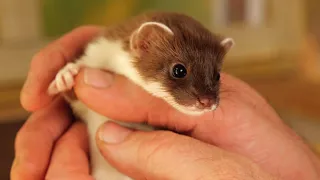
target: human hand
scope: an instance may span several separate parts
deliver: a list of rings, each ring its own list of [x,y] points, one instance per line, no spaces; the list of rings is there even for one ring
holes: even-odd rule
[[[96,36],[101,32],[101,28],[96,26],[84,26],[75,29],[62,37],[51,43],[44,48],[33,57],[31,62],[30,67],[26,81],[22,89],[20,98],[23,108],[29,111],[33,112],[37,110],[42,108],[48,104],[52,102],[55,97],[49,96],[47,91],[49,85],[53,80],[58,72],[64,65],[73,60],[83,53],[84,47]]]
[[[106,158],[122,171],[135,179],[153,179],[151,180],[164,179],[178,180],[183,179],[187,180],[200,179],[214,179],[216,180],[234,178],[253,180],[258,178],[262,180],[274,180],[278,179],[265,172],[259,167],[246,158],[228,152],[213,146],[191,138],[166,131],[148,132],[135,132],[117,125],[108,123],[104,127],[100,128],[99,137],[97,142]],[[38,180],[43,179],[52,180],[56,179],[63,180],[94,180],[89,174],[88,151],[88,142],[85,125],[79,122],[72,123],[68,108],[60,99],[56,99],[53,103],[46,107],[33,113],[20,131],[17,137],[16,146],[17,154],[11,175],[11,180]]]
[[[80,54],[84,46],[96,35],[100,32],[100,27],[89,26],[87,27],[80,27],[69,33],[52,43],[35,55],[31,63],[31,67],[25,84],[21,93],[21,102],[23,107],[27,110],[33,112],[16,136],[15,145],[15,159],[10,174],[12,180],[35,180],[50,179],[92,179],[89,175],[89,166],[87,160],[87,154],[88,149],[86,127],[80,123],[73,123],[71,117],[67,112],[68,108],[60,98],[47,96],[47,86],[54,77],[57,71],[68,61],[70,61]]]
[[[20,130],[16,137],[15,148],[15,158],[11,172],[11,180],[51,180],[55,179],[64,180],[94,180],[89,174],[88,151],[88,139],[86,131],[86,127],[83,123],[77,122],[73,123],[71,114],[68,107],[61,98],[59,98],[54,100],[51,104],[32,114]]]
[[[209,113],[200,117],[193,117],[187,116],[176,111],[159,99],[154,98],[147,94],[138,87],[130,83],[124,78],[120,76],[115,76],[113,84],[107,88],[95,88],[83,82],[84,73],[83,72],[78,75],[76,89],[78,97],[90,107],[103,114],[118,120],[139,122],[148,121],[149,124],[165,126],[172,130],[178,131],[215,145],[226,150],[237,153],[249,158],[258,164],[267,171],[273,174],[279,174],[287,179],[309,179],[315,174],[313,170],[318,165],[318,161],[304,143],[286,126],[281,121],[281,120],[267,103],[253,90],[242,82],[230,76],[222,74],[222,101],[220,107],[212,114]],[[71,56],[66,59],[60,56],[56,57],[54,63],[49,69],[42,68],[43,64],[48,64],[38,55],[32,64],[28,79],[22,93],[22,103],[25,108],[31,111],[38,110],[53,99],[46,94],[46,88],[60,68],[68,61],[72,60]],[[48,76],[42,77],[47,71],[51,72]],[[44,50],[41,54],[48,54],[49,50]],[[106,105],[105,101],[114,103]],[[48,62],[53,60],[48,57]],[[76,46],[75,48],[71,50],[76,52]],[[100,74],[96,72],[96,78]],[[67,42],[66,37],[63,42]]]

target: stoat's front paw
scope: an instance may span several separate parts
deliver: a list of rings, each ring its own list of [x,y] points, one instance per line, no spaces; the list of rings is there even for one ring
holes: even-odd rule
[[[67,91],[72,89],[72,88],[74,84],[74,77],[78,74],[80,69],[80,65],[73,63],[69,63],[63,67],[57,74],[55,78],[55,80],[53,80],[49,86],[48,91],[48,92],[50,95],[54,95],[58,93]]]

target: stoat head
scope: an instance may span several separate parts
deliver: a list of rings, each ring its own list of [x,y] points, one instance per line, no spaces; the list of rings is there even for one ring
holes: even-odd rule
[[[215,110],[219,103],[220,75],[221,68],[224,56],[234,44],[234,40],[230,38],[226,38],[215,35],[194,20],[186,18],[186,22],[170,22],[166,23],[154,22],[145,22],[137,29],[132,33],[130,41],[130,48],[135,58],[134,65],[144,81],[143,87],[152,94],[165,100],[171,105],[181,111],[188,114],[201,114],[205,112]]]

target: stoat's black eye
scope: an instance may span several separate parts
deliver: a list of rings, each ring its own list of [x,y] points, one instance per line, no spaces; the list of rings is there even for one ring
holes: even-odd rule
[[[187,70],[184,65],[180,64],[175,64],[172,68],[172,76],[176,78],[184,78],[187,74]]]
[[[220,79],[220,73],[218,73],[216,77],[216,81],[219,81]]]

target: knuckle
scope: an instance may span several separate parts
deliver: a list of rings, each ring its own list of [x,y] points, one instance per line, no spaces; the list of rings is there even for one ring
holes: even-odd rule
[[[15,146],[17,146],[17,144],[21,144],[22,141],[25,136],[24,126],[23,128],[22,126],[21,130],[20,128],[16,134],[15,139]]]
[[[44,55],[43,51],[38,51],[40,52],[35,53],[32,58],[31,61],[30,65],[31,69],[35,68],[39,63],[39,60],[41,63],[42,58],[43,60]]]
[[[60,51],[59,48],[55,47],[47,47],[34,55],[31,61],[30,67],[30,71],[35,72],[35,74],[40,74],[36,72],[42,71],[41,70],[41,67],[47,67],[49,63],[51,65],[47,68],[48,74],[56,74],[59,70],[61,68],[65,65],[66,62],[65,57],[61,49]],[[40,82],[45,77],[41,76],[35,76],[32,78],[38,78],[34,81]]]
[[[37,124],[33,123],[35,116],[33,113],[29,118],[18,131],[16,134],[15,139],[16,146],[18,144],[22,144],[27,143],[24,141],[28,140],[33,137],[37,137],[37,134],[39,130],[39,126],[38,128]]]
[[[29,142],[27,141],[31,141],[32,138],[36,138],[39,134],[36,127],[29,126],[25,126],[23,127],[16,133],[15,142],[16,147],[21,147],[18,145],[23,145],[27,143]]]
[[[35,67],[40,65],[38,64],[44,64],[48,62],[52,63],[56,62],[61,62],[61,61],[61,60],[65,60],[65,58],[62,49],[58,48],[60,47],[52,46],[48,46],[48,47],[42,50],[35,54],[31,62],[31,67]],[[63,61],[62,62],[66,63]]]

